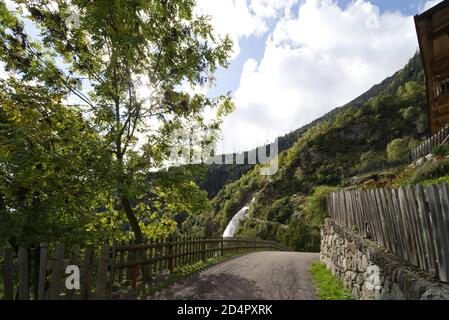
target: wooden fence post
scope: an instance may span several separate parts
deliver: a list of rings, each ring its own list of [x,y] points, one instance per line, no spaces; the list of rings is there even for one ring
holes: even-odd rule
[[[27,249],[26,249],[22,247],[19,248],[18,257],[18,263],[19,285],[19,300],[29,300],[29,296],[28,273],[28,253]]]
[[[108,243],[105,243],[102,247],[100,252],[99,263],[97,274],[96,284],[95,297],[96,300],[104,300],[106,297],[106,291],[108,272],[109,260],[109,256],[110,252]]]
[[[202,261],[206,261],[207,256],[206,247],[206,243],[205,239],[201,239],[200,242],[201,240],[201,246],[200,244],[202,254],[201,255],[201,259]]]
[[[418,202],[419,214],[419,218],[423,227],[423,240],[425,244],[426,251],[426,255],[427,263],[429,267],[429,273],[434,277],[437,273],[437,268],[436,261],[434,244],[433,240],[429,214],[428,204],[425,198],[425,194],[423,188],[419,183],[415,188],[416,197]]]
[[[45,242],[40,245],[40,254],[39,271],[38,290],[38,294],[37,299],[40,300],[44,300],[45,298],[46,281],[47,277],[47,263],[48,255],[47,257],[48,250],[48,246]]]
[[[33,271],[32,280],[33,298],[34,300],[38,300],[38,294],[39,286],[38,288],[39,278],[40,257],[40,245],[35,247],[34,247],[32,251],[33,257],[32,259],[33,263]]]
[[[167,244],[168,263],[168,268],[171,274],[172,272],[173,274],[174,269],[173,244],[174,239],[173,236],[169,236]]]
[[[122,267],[120,267],[118,271],[118,281],[119,285],[121,285],[123,280],[123,276],[124,270],[123,272],[124,268]],[[124,264],[125,260],[125,251],[120,250],[119,259],[119,263],[120,265]],[[120,242],[120,246],[124,246],[126,244],[125,240],[123,240]]]
[[[194,263],[198,262],[199,258],[198,260],[198,238],[194,237],[193,238],[192,248],[193,252],[193,263]]]
[[[426,188],[426,192],[429,202],[431,208],[430,213],[430,219],[433,231],[433,235],[435,243],[435,247],[437,250],[438,268],[440,280],[447,282],[449,281],[449,240],[446,235],[445,224],[441,208],[441,204],[439,195],[437,187],[434,185],[430,185]]]
[[[110,260],[111,258],[109,272],[110,275],[109,280],[107,283],[107,288],[106,299],[110,299],[112,294],[113,287],[115,278],[115,273],[117,254],[117,249],[118,243],[115,239],[114,241],[113,239],[112,246],[110,253]]]
[[[190,258],[190,264],[194,264],[196,261],[196,252],[195,254],[196,247],[195,242],[194,242],[196,238],[192,238],[194,237],[190,238],[191,243],[190,244],[190,253],[191,251]]]
[[[83,264],[81,272],[81,299],[86,300],[90,299],[91,293],[91,288],[92,270],[94,262],[94,249],[91,245],[85,249],[84,256]]]
[[[49,298],[51,300],[56,300],[60,298],[61,289],[62,283],[62,279],[64,259],[64,244],[59,244],[56,248],[54,260],[52,264],[52,278],[50,287]]]
[[[14,296],[13,275],[13,259],[12,252],[13,254],[12,248],[7,248],[4,252],[4,264],[3,268],[4,278],[4,296],[5,300],[12,300]]]

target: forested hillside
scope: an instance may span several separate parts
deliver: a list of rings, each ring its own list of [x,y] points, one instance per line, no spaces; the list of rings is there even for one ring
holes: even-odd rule
[[[346,110],[361,107],[371,98],[388,95],[395,95],[399,87],[410,81],[414,81],[422,85],[424,81],[420,55],[416,54],[410,61],[406,67],[392,76],[387,78],[344,106],[335,108],[324,116],[302,127],[284,135],[278,138],[278,148],[280,153],[292,147],[305,132],[316,125],[325,122],[330,122],[334,121],[336,117]],[[205,180],[200,184],[201,188],[207,191],[210,198],[215,197],[220,190],[227,184],[238,179],[255,167],[252,165],[245,164],[241,165],[221,165],[213,164],[206,167],[207,169]],[[421,125],[426,126],[425,114],[420,114],[421,118]],[[427,130],[427,127],[420,130]]]
[[[361,184],[382,184],[392,178],[404,168],[408,151],[419,143],[428,133],[426,101],[423,72],[420,57],[417,53],[404,68],[349,104],[334,110],[312,124],[290,134],[299,136],[291,147],[279,154],[279,171],[273,176],[260,176],[256,167],[237,180],[225,186],[212,201],[212,213],[198,222],[197,228],[210,235],[219,235],[236,212],[255,196],[255,200],[250,209],[248,217],[238,231],[239,236],[276,240],[301,250],[316,249],[319,242],[319,225],[324,219],[325,194],[335,188]],[[232,165],[225,172],[233,172]],[[200,225],[208,226],[200,229]]]

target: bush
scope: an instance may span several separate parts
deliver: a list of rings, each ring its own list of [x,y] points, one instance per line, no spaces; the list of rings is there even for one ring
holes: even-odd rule
[[[411,179],[411,183],[414,184],[420,183],[427,180],[431,180],[435,179],[449,175],[449,159],[438,161],[432,161],[425,164],[419,169],[416,172]]]
[[[393,161],[397,161],[404,160],[407,158],[408,154],[408,141],[405,139],[395,139],[388,144],[387,149],[386,148],[388,160]]]
[[[449,155],[449,144],[441,144],[432,151],[432,154],[435,156],[445,156]]]
[[[311,226],[302,223],[296,219],[291,222],[287,229],[280,237],[281,242],[296,251],[303,252],[319,252],[320,248],[320,240],[319,231],[314,230]]]
[[[290,217],[293,211],[292,207],[290,203],[290,197],[283,197],[273,202],[273,204],[269,207],[267,215],[267,220],[268,220],[284,224]]]
[[[313,189],[312,194],[306,197],[304,203],[301,207],[302,212],[302,216],[306,222],[311,224],[313,226],[318,226],[324,222],[325,217],[327,217],[327,197],[328,193],[333,192],[338,190],[337,188],[328,186],[318,186]]]

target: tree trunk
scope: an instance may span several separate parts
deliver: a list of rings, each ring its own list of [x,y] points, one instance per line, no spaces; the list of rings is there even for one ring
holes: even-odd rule
[[[126,196],[121,196],[120,198],[121,204],[129,222],[137,243],[143,243],[144,239],[137,219],[134,213],[129,200]]]

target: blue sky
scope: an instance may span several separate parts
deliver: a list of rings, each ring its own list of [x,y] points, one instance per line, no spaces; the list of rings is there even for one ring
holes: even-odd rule
[[[239,56],[232,61],[230,68],[224,70],[222,69],[216,74],[217,80],[216,86],[208,93],[212,96],[225,93],[229,91],[234,91],[238,88],[239,80],[244,63],[248,59],[254,59],[258,61],[262,59],[265,47],[265,42],[269,34],[267,34],[262,37],[251,37],[240,39],[239,44],[243,49]],[[387,11],[398,11],[406,15],[415,15],[421,11],[427,2],[426,0],[419,0],[415,1],[411,0],[371,0],[370,3],[371,3],[379,8],[380,13],[383,13]],[[339,0],[337,4],[343,8],[348,6],[354,0]],[[273,27],[274,23],[272,21],[269,26]]]
[[[265,42],[269,34],[262,37],[251,37],[240,39],[239,44],[243,49],[237,58],[233,60],[230,68],[225,70],[221,69],[217,74],[217,81],[216,86],[210,91],[210,95],[212,96],[225,93],[229,91],[234,91],[238,88],[240,75],[243,67],[244,62],[248,59],[254,59],[258,61],[262,59],[265,47]],[[414,15],[420,12],[426,3],[426,0],[419,0],[415,1],[411,0],[371,0],[370,2],[379,8],[380,13],[384,13],[386,11],[398,11],[406,15]],[[344,8],[348,6],[354,0],[338,0],[338,5]],[[273,27],[274,23],[272,21],[269,26]]]
[[[271,141],[275,138],[304,125],[333,109],[350,101],[404,66],[418,48],[413,20],[413,16],[441,1],[410,0],[223,0],[217,1],[197,0],[202,13],[210,14],[218,34],[228,33],[237,45],[229,69],[217,71],[216,86],[207,92],[211,96],[233,91],[236,110],[224,123],[222,152],[230,152],[246,150]]]
[[[440,0],[205,0],[197,0],[196,13],[209,14],[217,36],[228,34],[234,42],[229,68],[216,72],[216,87],[198,89],[210,96],[215,96],[231,91],[237,109],[223,121],[222,140],[218,152],[239,152],[272,142],[276,138],[309,123],[333,109],[352,100],[403,67],[418,49],[413,16],[437,4]],[[149,87],[143,83],[141,90],[144,96]]]

